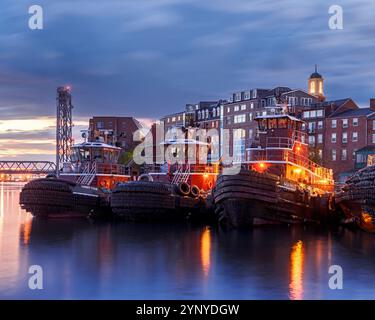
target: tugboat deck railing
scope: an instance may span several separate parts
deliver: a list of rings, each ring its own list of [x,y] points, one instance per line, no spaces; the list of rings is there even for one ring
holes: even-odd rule
[[[273,152],[270,152],[266,149],[252,149],[252,154],[249,160],[245,163],[258,163],[262,162],[267,163],[288,163],[299,167],[304,168],[314,175],[330,181],[332,176],[332,170],[323,167],[317,164],[306,157],[302,155],[296,153],[292,150],[287,149],[281,150],[277,153]]]

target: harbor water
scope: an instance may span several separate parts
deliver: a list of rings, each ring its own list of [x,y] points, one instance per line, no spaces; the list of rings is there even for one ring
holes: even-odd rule
[[[341,228],[330,230],[315,228],[278,226],[255,228],[251,230],[224,230],[214,226],[191,225],[187,223],[166,225],[95,222],[88,220],[63,220],[39,221],[22,210],[18,204],[22,184],[0,183],[0,299],[7,299],[375,299],[375,235]],[[334,264],[343,269],[343,289],[331,289],[329,285],[329,269]],[[29,268],[34,265],[42,267],[43,289],[29,289]]]

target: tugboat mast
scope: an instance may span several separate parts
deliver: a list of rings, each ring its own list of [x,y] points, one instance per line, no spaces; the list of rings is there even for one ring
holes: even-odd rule
[[[73,142],[72,135],[72,111],[73,107],[71,101],[71,88],[68,86],[57,88],[57,96],[56,100],[57,110],[56,137],[56,173],[59,177],[60,166],[65,162],[71,162],[71,147]]]

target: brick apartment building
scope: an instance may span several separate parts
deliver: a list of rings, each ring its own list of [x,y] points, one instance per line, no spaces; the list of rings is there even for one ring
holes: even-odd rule
[[[220,139],[222,139],[222,129],[230,129],[229,146],[229,153],[234,156],[234,161],[246,161],[246,150],[257,145],[259,141],[257,122],[253,120],[258,116],[264,115],[279,103],[288,103],[288,113],[302,119],[306,122],[304,127],[310,147],[309,157],[313,160],[320,163],[326,167],[333,169],[336,180],[350,173],[356,168],[363,165],[369,155],[374,154],[375,146],[375,99],[371,99],[369,108],[361,108],[350,98],[327,101],[324,92],[324,79],[315,66],[315,72],[308,77],[307,91],[285,87],[277,87],[273,89],[254,89],[232,93],[228,101],[219,100],[186,105],[185,111],[166,116],[160,120],[164,122],[166,132],[172,128],[189,126],[208,129],[213,128],[220,128]],[[221,154],[223,154],[223,147],[221,142]]]
[[[139,142],[133,140],[133,133],[142,127],[141,123],[133,117],[123,117],[101,116],[97,116],[99,117],[94,117],[89,120],[89,128],[88,141],[97,141],[99,140],[105,143],[119,147],[121,147],[125,151],[131,151]]]

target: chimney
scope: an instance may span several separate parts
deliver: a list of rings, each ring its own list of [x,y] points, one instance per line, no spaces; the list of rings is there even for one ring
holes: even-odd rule
[[[370,98],[370,110],[371,110],[375,111],[375,98]]]

